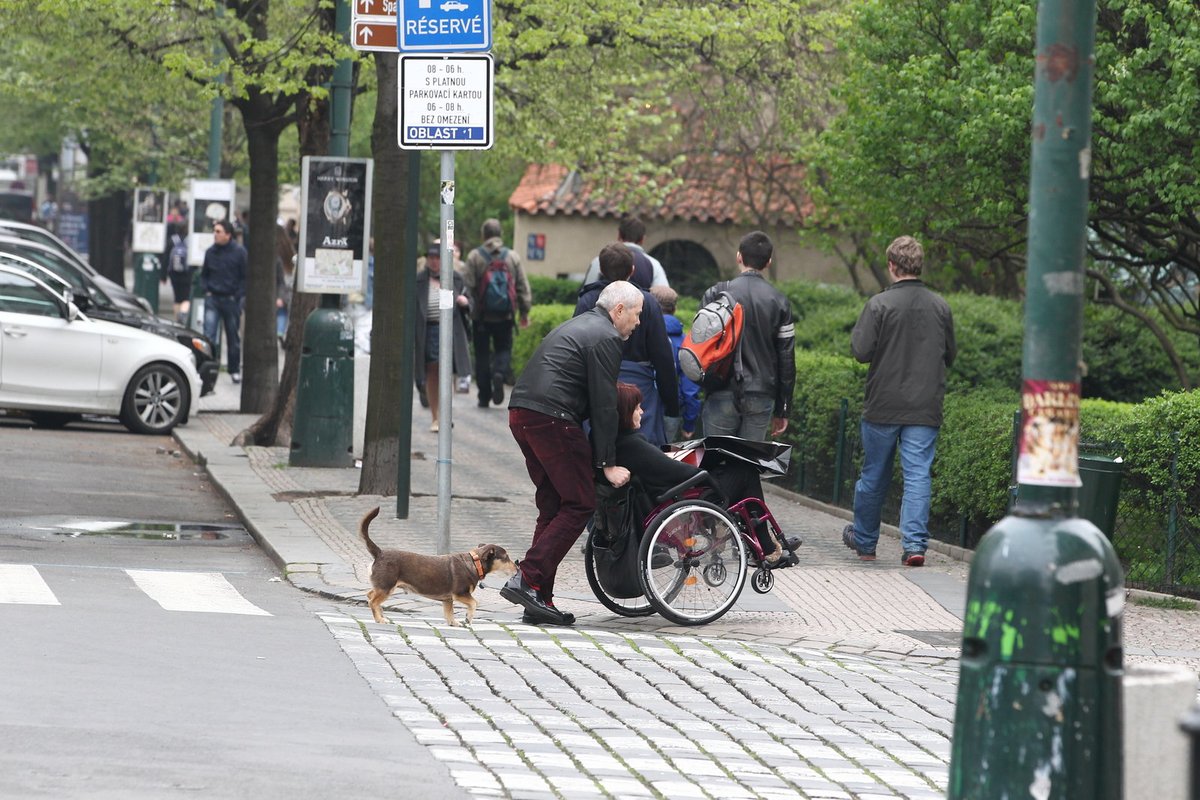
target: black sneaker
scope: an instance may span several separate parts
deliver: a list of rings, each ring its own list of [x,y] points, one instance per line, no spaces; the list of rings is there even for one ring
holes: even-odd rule
[[[844,545],[855,552],[862,561],[872,561],[876,560],[876,555],[874,551],[869,552],[859,549],[855,541],[855,532],[853,524],[848,524],[843,531],[842,540]]]
[[[498,373],[492,376],[492,387],[491,401],[497,405],[503,404],[505,394],[504,387],[504,376]]]

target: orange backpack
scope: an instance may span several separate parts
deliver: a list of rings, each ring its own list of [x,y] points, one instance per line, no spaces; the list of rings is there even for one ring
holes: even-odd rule
[[[683,374],[709,391],[724,388],[732,379],[740,383],[742,376],[740,343],[744,322],[744,310],[729,293],[723,291],[713,300],[700,308],[695,317],[690,331],[684,339],[679,351],[679,363]]]

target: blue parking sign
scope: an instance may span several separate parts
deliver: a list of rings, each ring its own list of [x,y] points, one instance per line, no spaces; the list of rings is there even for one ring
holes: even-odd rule
[[[401,0],[397,7],[398,49],[402,52],[435,52],[486,51],[491,49],[491,0]]]

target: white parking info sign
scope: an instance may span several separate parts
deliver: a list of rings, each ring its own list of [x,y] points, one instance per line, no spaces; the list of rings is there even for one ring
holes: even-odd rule
[[[458,55],[402,55],[400,59],[399,104],[399,146],[403,149],[490,149],[493,143],[493,61],[488,54]]]

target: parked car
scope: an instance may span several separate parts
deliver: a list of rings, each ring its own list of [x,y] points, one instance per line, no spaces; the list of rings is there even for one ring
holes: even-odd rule
[[[70,299],[29,273],[10,266],[0,265],[0,408],[20,411],[31,417],[38,426],[61,427],[87,414],[115,416],[134,433],[164,434],[188,420],[193,399],[199,396],[200,381],[190,350],[170,339],[141,329],[87,317]]]
[[[201,395],[207,395],[213,390],[219,371],[219,364],[214,355],[214,347],[206,337],[186,327],[147,312],[128,303],[119,305],[95,282],[85,274],[79,272],[40,245],[24,242],[18,245],[6,242],[0,234],[0,262],[32,273],[38,278],[55,286],[55,282],[47,277],[47,273],[69,287],[75,304],[91,317],[141,328],[173,339],[191,350],[202,382]]]
[[[102,275],[57,237],[45,239],[53,235],[35,226],[29,225],[17,229],[14,223],[0,222],[0,247],[15,251],[20,255],[31,258],[31,253],[39,254],[43,259],[52,259],[58,272],[65,270],[85,276],[94,284],[102,288],[111,300],[120,307],[139,309],[151,314],[156,311],[146,299],[128,290],[123,286]]]

